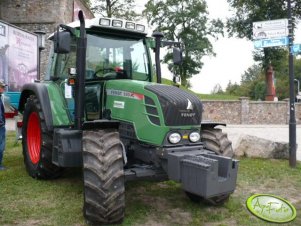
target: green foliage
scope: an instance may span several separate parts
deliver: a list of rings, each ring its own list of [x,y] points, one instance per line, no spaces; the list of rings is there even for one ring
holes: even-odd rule
[[[262,70],[259,65],[253,65],[242,75],[241,79],[241,83],[240,85],[229,82],[225,92],[227,94],[239,96],[245,96],[249,97],[254,100],[265,100],[266,91],[265,76],[266,70]],[[289,97],[289,87],[288,57],[284,57],[277,61],[277,65],[273,68],[274,72],[275,79],[276,95],[280,101]],[[294,58],[294,70],[295,78],[301,82],[301,59]],[[295,82],[295,93],[297,93],[297,85]]]
[[[254,91],[254,99],[257,100],[263,100],[265,99],[266,89],[266,85],[264,81],[259,81],[255,84]]]
[[[134,20],[139,18],[142,16],[134,11],[135,4],[135,0],[96,0],[91,9],[94,13],[98,13],[103,16],[106,17],[113,17],[130,20]]]
[[[209,37],[217,37],[218,34],[222,34],[223,23],[219,20],[209,20],[208,18],[207,5],[205,0],[185,0],[181,1],[173,0],[156,0],[158,1],[149,0],[145,6],[146,8],[144,12],[150,24],[155,26],[156,30],[160,31],[165,35],[165,39],[176,41],[183,43],[183,54],[184,52],[183,64],[181,68],[176,68],[172,65],[168,68],[181,76],[182,84],[187,85],[187,80],[200,71],[203,65],[202,61],[202,57],[206,55],[214,55],[211,42],[210,42]],[[164,59],[166,63],[170,62],[172,58],[172,54],[167,54]]]
[[[218,82],[214,87],[211,92],[211,94],[222,94],[223,92],[223,90],[220,84]]]
[[[249,97],[254,100],[260,100],[258,99],[264,100],[265,98],[266,87],[265,86],[265,80],[264,73],[259,65],[253,65],[245,71],[241,78],[241,83],[240,85],[229,82],[226,88],[226,93],[232,95]]]
[[[290,168],[287,160],[270,160],[242,158],[239,163],[237,186],[229,201],[220,207],[210,206],[203,203],[192,203],[185,195],[181,188],[180,184],[172,181],[157,182],[153,181],[138,181],[126,183],[126,209],[124,222],[120,225],[128,226],[133,225],[242,225],[246,226],[261,225],[272,225],[255,217],[246,209],[245,202],[248,197],[256,193],[268,193],[280,196],[293,203],[298,213],[301,211],[301,201],[299,193],[301,187],[300,162],[295,169]],[[87,225],[82,214],[83,194],[83,186],[81,169],[70,169],[65,171],[63,177],[55,180],[36,180],[27,175],[24,165],[21,148],[21,144],[14,145],[15,134],[9,131],[6,151],[4,157],[4,163],[8,169],[0,172],[1,185],[0,190],[0,225],[45,225],[49,226],[62,225],[74,225],[83,226]],[[285,225],[301,225],[301,218],[297,217],[294,221]]]
[[[91,6],[91,0],[83,0],[81,1],[89,7]]]
[[[262,72],[262,70],[260,66],[258,65],[252,65],[252,66],[248,68],[242,76],[241,78],[241,82],[242,84],[247,83],[251,81],[258,80]]]
[[[238,100],[239,98],[239,96],[235,94],[231,94],[223,92],[222,93],[212,94],[204,94],[196,93],[182,85],[179,88],[191,93],[192,93],[197,96],[202,100]],[[167,79],[162,78],[162,83],[168,85],[173,85],[173,82]]]
[[[287,12],[287,0],[231,0],[227,0],[229,4],[234,10],[235,16],[229,19],[227,25],[228,30],[231,36],[235,35],[241,38],[246,38],[252,41],[252,24],[253,22],[269,20],[287,18],[288,13]],[[301,4],[301,0],[292,0],[293,5],[295,5],[293,12],[293,16],[297,17],[297,18],[301,16],[300,11]]]

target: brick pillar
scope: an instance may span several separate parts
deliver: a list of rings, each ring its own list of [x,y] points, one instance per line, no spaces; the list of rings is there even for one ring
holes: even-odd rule
[[[271,65],[268,68],[267,72],[266,70],[266,86],[267,90],[266,91],[266,95],[265,100],[268,101],[274,101],[276,96],[276,93],[274,79],[274,74],[273,67]]]
[[[241,102],[241,124],[249,124],[249,98],[247,97],[240,97],[239,99]]]

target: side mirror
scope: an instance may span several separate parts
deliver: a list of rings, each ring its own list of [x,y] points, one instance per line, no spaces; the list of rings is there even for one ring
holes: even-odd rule
[[[66,31],[62,31],[64,32],[56,32],[54,35],[54,52],[57,53],[69,53],[71,48],[71,36],[70,32]]]
[[[182,51],[178,48],[173,48],[173,63],[176,65],[181,65],[183,61],[182,55]]]

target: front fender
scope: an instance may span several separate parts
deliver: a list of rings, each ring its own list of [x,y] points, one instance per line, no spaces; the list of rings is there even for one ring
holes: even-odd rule
[[[203,121],[205,122],[201,122],[201,129],[208,128],[215,128],[215,127],[220,125],[221,126],[226,126],[226,123],[215,122],[211,121]]]
[[[23,113],[24,111],[27,100],[31,95],[35,95],[38,99],[40,103],[44,118],[48,131],[52,131],[53,129],[53,124],[51,106],[47,88],[45,84],[39,83],[28,83],[30,84],[25,84],[22,89],[18,108],[19,112]]]

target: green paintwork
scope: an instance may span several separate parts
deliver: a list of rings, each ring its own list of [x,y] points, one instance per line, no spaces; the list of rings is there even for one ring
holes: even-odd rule
[[[148,82],[129,80],[111,80],[106,83],[107,99],[105,108],[111,110],[111,115],[112,119],[128,122],[133,124],[136,132],[137,138],[141,141],[153,144],[158,146],[162,145],[162,144],[167,133],[171,130],[181,130],[198,129],[200,128],[189,126],[173,127],[169,127],[165,125],[164,120],[163,113],[161,109],[159,101],[156,95],[149,91],[144,88],[145,86],[151,84]],[[144,96],[148,96],[150,98],[154,101],[157,108],[158,114],[160,121],[160,126],[152,123],[147,116],[145,100]],[[133,93],[133,96],[129,95]]]
[[[43,83],[45,84],[47,88],[51,106],[53,123],[53,126],[62,126],[71,125],[72,123],[69,116],[69,112],[67,109],[65,99],[61,89],[59,85],[53,82],[47,82]]]
[[[257,194],[248,198],[247,203],[247,207],[250,211],[253,214],[258,217],[262,219],[270,222],[281,223],[285,223],[294,220],[296,216],[296,210],[294,206],[284,199],[273,195],[265,194]]]

